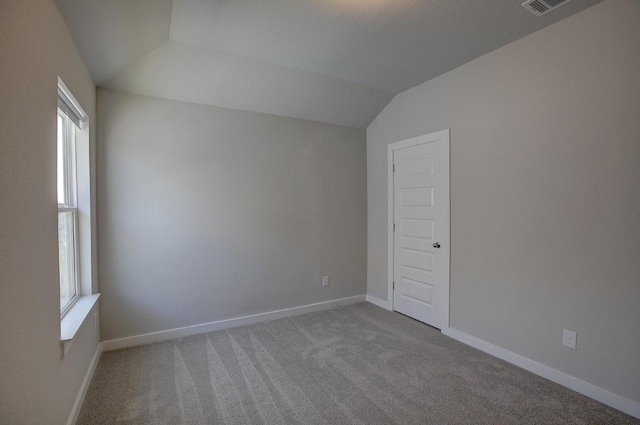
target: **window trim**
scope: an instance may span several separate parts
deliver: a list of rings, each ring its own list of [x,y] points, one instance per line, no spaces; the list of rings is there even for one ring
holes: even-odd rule
[[[70,119],[75,123],[78,128],[82,128],[82,123],[84,123],[88,120],[88,116],[83,109],[80,104],[75,98],[60,77],[58,77],[58,108],[68,114]]]

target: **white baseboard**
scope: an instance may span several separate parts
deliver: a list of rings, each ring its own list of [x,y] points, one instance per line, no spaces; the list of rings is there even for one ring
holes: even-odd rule
[[[102,350],[109,351],[143,345],[184,337],[188,336],[259,323],[329,309],[337,305],[346,305],[366,301],[365,294],[356,296],[290,308],[240,317],[173,329],[149,333],[140,335],[105,341],[102,342]]]
[[[98,342],[94,355],[87,371],[84,378],[77,396],[69,418],[67,424],[68,425],[75,425],[77,420],[95,370],[102,352],[102,344]]]
[[[366,301],[371,303],[386,310],[391,311],[393,310],[390,302],[373,296],[371,295],[366,295]]]
[[[549,380],[566,387],[625,413],[640,419],[640,403],[634,401],[614,393],[542,364],[470,335],[458,330],[452,328],[442,329],[442,333],[461,342],[487,353]]]

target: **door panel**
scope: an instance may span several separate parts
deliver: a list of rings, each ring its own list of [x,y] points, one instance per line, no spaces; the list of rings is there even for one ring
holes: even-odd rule
[[[401,296],[406,298],[412,301],[416,301],[425,305],[427,308],[432,307],[432,292],[433,286],[428,284],[406,278],[401,278],[404,290]]]
[[[394,241],[394,273],[393,306],[395,310],[438,328],[443,327],[443,309],[441,292],[449,289],[443,282],[443,256],[434,245],[440,238],[445,241],[445,221],[442,216],[445,211],[441,204],[440,190],[444,190],[442,174],[444,168],[440,166],[445,159],[443,155],[444,146],[440,139],[429,142],[393,151],[394,172],[393,177],[393,207],[395,230],[393,235]]]

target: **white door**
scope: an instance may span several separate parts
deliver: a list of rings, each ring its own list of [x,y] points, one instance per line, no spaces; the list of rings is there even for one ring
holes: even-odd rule
[[[444,138],[445,132],[441,132],[408,141],[417,144],[392,150],[393,160],[393,221],[394,225],[393,238],[393,308],[397,311],[440,329],[448,327],[448,314],[449,284],[448,280],[449,198],[448,130]]]

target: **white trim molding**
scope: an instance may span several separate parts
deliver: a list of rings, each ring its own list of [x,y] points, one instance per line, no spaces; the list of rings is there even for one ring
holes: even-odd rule
[[[565,373],[485,341],[458,330],[451,328],[446,329],[442,329],[442,333],[465,344],[508,362],[523,369],[554,382],[639,419],[640,419],[640,403],[629,399]]]
[[[388,267],[387,286],[387,299],[390,306],[389,310],[393,310],[394,300],[393,288],[394,272],[394,151],[429,143],[439,142],[443,144],[442,153],[442,188],[440,192],[442,209],[442,217],[443,225],[446,231],[438,237],[443,246],[440,250],[444,264],[442,276],[442,282],[446,287],[439,302],[442,303],[442,311],[439,319],[440,327],[444,329],[449,327],[450,317],[450,254],[451,250],[450,243],[450,149],[450,129],[443,130],[388,144],[387,149],[387,193],[388,197],[387,230],[388,235],[387,244]]]
[[[61,320],[61,331],[60,342],[70,342],[75,336],[80,328],[84,323],[98,301],[100,294],[96,294],[79,297],[77,301],[69,310]]]
[[[333,300],[301,306],[273,311],[217,321],[150,333],[105,341],[102,342],[102,350],[109,351],[143,345],[189,336],[242,326],[265,322],[324,310],[330,309],[337,306],[357,303],[366,301],[366,295],[360,295],[351,297]]]
[[[69,417],[67,425],[75,425],[77,421],[82,406],[98,363],[102,352],[102,344],[98,343],[93,357],[82,383]]]
[[[371,303],[377,306],[389,311],[393,311],[392,306],[390,302],[371,295],[366,295],[366,301]]]

